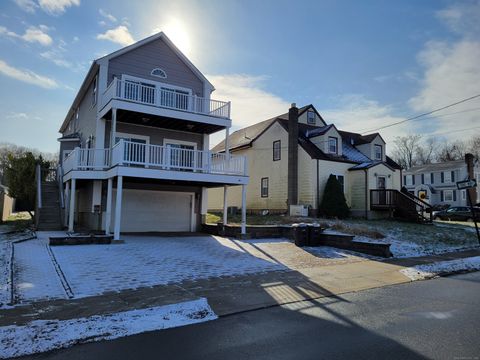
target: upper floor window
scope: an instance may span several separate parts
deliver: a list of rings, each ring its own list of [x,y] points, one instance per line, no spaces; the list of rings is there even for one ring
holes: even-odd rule
[[[310,110],[308,111],[307,112],[307,123],[309,124],[313,124],[314,126],[315,122],[315,112],[311,110]]]
[[[442,183],[450,183],[454,181],[454,172],[452,171],[444,171],[446,172],[442,172]]]
[[[374,145],[374,154],[375,160],[382,160],[383,158],[382,145]]]
[[[265,178],[261,178],[261,197],[268,197],[268,193],[269,181],[268,177],[263,177]]]
[[[273,142],[273,161],[277,161],[281,159],[281,141],[279,140]]]
[[[165,71],[159,68],[156,68],[151,71],[151,75],[154,76],[165,79],[167,78],[167,75]]]
[[[95,77],[93,81],[92,94],[92,106],[96,104],[97,96],[97,77]]]
[[[337,154],[338,152],[338,139],[335,137],[329,137],[328,145],[329,153]]]

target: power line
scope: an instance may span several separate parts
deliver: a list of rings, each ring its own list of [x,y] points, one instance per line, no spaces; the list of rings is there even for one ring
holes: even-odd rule
[[[375,131],[387,128],[401,124],[407,122],[415,120],[420,118],[437,112],[443,110],[460,104],[480,97],[480,93],[476,95],[472,96],[442,107],[440,108],[435,109],[431,111],[414,116],[388,125],[383,126],[378,128],[360,131],[361,133]]]

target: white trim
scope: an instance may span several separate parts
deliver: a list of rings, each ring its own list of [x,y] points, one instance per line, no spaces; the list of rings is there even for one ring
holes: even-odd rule
[[[76,141],[80,141],[80,138],[78,137],[74,138],[65,138],[67,139],[62,138],[58,138],[57,141],[62,142]]]
[[[127,139],[125,138],[132,139],[130,138],[136,139],[145,140],[147,145],[151,144],[150,143],[150,136],[143,135],[139,135],[130,133],[116,132],[115,137],[118,138],[122,138]]]
[[[194,233],[196,220],[195,217],[195,193],[192,193],[190,196],[191,213],[190,226],[190,231]]]
[[[166,71],[158,67],[157,67],[153,69],[152,69],[150,73],[151,76],[154,76],[162,79],[166,79],[167,78],[167,74]],[[163,76],[154,74],[155,71],[160,71],[165,75]]]
[[[192,146],[194,147],[194,150],[197,150],[197,143],[195,142],[191,142],[182,140],[170,139],[164,138],[163,141],[163,146],[167,146],[167,144],[181,145]]]
[[[142,83],[146,83],[152,85],[154,85],[156,89],[161,90],[162,87],[165,88],[182,91],[188,92],[189,95],[192,95],[192,89],[179,86],[166,83],[149,79],[142,78],[126,74],[122,74],[121,76],[121,80],[124,81],[129,81]]]

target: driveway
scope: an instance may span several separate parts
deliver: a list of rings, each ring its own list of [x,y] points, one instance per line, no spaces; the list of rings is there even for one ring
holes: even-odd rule
[[[172,237],[150,236],[124,236],[125,244],[107,245],[48,246],[48,237],[59,233],[39,232],[37,239],[15,244],[14,261],[15,271],[14,288],[16,303],[26,303],[43,299],[87,297],[108,292],[178,283],[188,280],[193,281],[208,278],[245,275],[365,260],[361,255],[328,247],[304,249],[300,249],[286,239],[234,240],[216,236],[192,236]]]

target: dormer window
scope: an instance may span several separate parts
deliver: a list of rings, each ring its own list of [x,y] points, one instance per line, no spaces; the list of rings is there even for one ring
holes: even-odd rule
[[[310,110],[308,111],[307,112],[307,122],[308,124],[315,125],[315,112],[311,110]]]
[[[382,145],[374,145],[374,156],[375,160],[380,160],[380,162],[383,158]]]
[[[328,143],[329,147],[329,153],[336,154],[338,153],[338,139],[335,137],[329,137]]]
[[[151,75],[157,77],[165,79],[167,78],[167,75],[165,71],[159,68],[156,68],[151,71]]]

